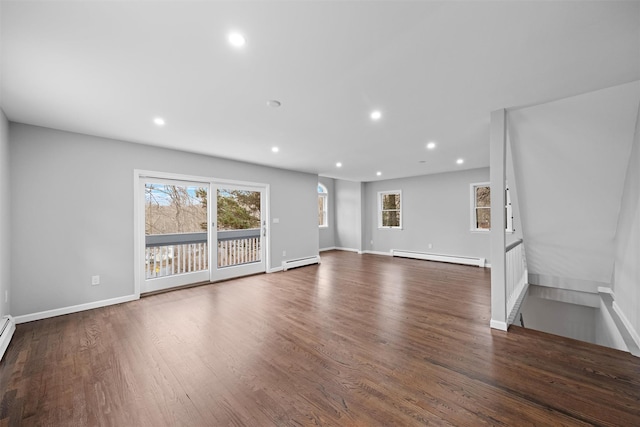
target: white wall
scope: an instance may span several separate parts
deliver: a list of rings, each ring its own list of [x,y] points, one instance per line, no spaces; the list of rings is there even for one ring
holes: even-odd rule
[[[388,252],[392,249],[412,250],[451,255],[490,258],[489,232],[471,232],[470,183],[489,182],[489,168],[469,170],[421,176],[409,178],[371,182],[365,183],[365,213],[364,250],[380,252]],[[377,192],[388,190],[402,190],[403,230],[377,228]],[[428,244],[432,244],[432,248],[428,248]]]
[[[335,213],[336,211],[334,178],[318,177],[318,181],[326,187],[328,192],[327,200],[328,198],[328,227],[319,227],[319,249],[321,250],[335,247],[335,232],[336,226]]]
[[[335,246],[339,248],[360,251],[362,250],[362,183],[336,179],[335,184],[336,223]]]
[[[305,174],[182,152],[19,124],[10,123],[12,245],[12,268],[11,273],[12,315],[21,315],[134,294],[133,169],[140,169],[270,184],[271,218],[279,218],[279,224],[271,224],[271,268],[281,266],[283,249],[287,251],[287,259],[318,255],[317,194],[318,175]],[[90,287],[90,276],[100,273],[102,285]]]
[[[613,271],[614,251],[614,240],[626,168],[635,126],[640,90],[640,81],[630,83],[532,107],[510,110],[508,114],[510,137],[529,273],[540,278],[538,284],[571,288],[582,291],[596,292],[598,286],[610,286]]]
[[[621,310],[634,329],[636,341],[639,346],[638,334],[640,333],[640,110],[636,115],[636,121],[635,134],[627,168],[615,240],[615,261],[613,287],[615,302]]]
[[[525,327],[557,335],[571,338],[592,343],[596,343],[596,308],[546,299],[539,298],[530,295],[525,298],[525,300],[521,310],[524,320]],[[519,321],[517,318],[516,325]]]
[[[10,282],[11,278],[10,271],[11,262],[10,237],[10,172],[9,149],[9,124],[4,113],[0,108],[0,316],[10,314]],[[7,295],[9,300],[4,300]]]

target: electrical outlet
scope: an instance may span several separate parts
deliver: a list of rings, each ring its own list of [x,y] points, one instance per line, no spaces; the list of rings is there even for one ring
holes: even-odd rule
[[[282,255],[284,258],[286,255],[286,251],[283,250]]]
[[[370,244],[373,245],[374,243],[373,239],[372,241],[371,239]]]
[[[99,275],[95,275],[91,277],[91,284],[92,286],[99,285],[100,283],[100,277]]]
[[[431,250],[433,246],[430,242],[428,245],[429,250],[430,248]]]

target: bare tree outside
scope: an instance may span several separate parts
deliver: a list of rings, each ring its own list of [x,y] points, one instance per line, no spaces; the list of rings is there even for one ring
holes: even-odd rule
[[[382,226],[387,227],[400,227],[400,194],[392,193],[382,194]]]
[[[147,183],[145,187],[145,231],[146,235],[202,232],[207,230],[206,189],[194,187]],[[205,204],[201,203],[204,198]],[[204,190],[204,197],[201,194]]]

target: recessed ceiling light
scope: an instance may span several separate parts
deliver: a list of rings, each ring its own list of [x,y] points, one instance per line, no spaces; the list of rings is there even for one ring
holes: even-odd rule
[[[275,153],[279,152],[279,148],[275,146],[274,147],[273,146],[271,150],[274,154]]]
[[[460,158],[456,160],[456,162],[459,166],[460,165],[464,163],[464,159]]]
[[[277,100],[268,100],[267,102],[267,106],[273,108],[277,108],[281,106],[281,102]]]
[[[241,47],[245,45],[246,44],[246,40],[244,36],[240,33],[234,32],[235,33],[230,33],[228,36],[228,40],[230,44],[236,47]]]
[[[342,163],[341,162],[337,162],[336,165],[336,167],[340,168],[341,166],[342,168]]]
[[[434,149],[436,147],[436,143],[432,141],[427,144],[426,148],[430,150]]]
[[[426,160],[419,160],[419,163],[423,164],[426,163]]]
[[[381,176],[382,174],[383,173],[379,171],[377,172],[376,173],[377,176]]]
[[[371,119],[375,121],[375,120],[379,120],[382,116],[382,115],[381,111],[377,110],[374,110],[370,115]]]
[[[158,126],[163,126],[165,125],[165,121],[164,119],[160,117],[155,117],[153,121]]]

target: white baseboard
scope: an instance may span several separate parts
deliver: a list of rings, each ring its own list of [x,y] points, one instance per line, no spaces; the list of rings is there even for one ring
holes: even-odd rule
[[[390,252],[375,251],[369,250],[365,250],[361,252],[364,254],[382,255],[385,256],[392,256],[392,253]]]
[[[8,347],[16,328],[15,325],[15,320],[10,316],[7,316],[0,318],[1,322],[0,327],[5,326],[0,336],[0,360],[2,359]]]
[[[333,250],[337,250],[338,248],[334,246],[333,247],[321,248],[320,247],[319,252],[321,252]]]
[[[617,303],[614,300],[612,306],[615,312],[619,317],[627,331],[636,345],[636,348],[634,349],[630,347],[629,349],[631,353],[635,356],[640,357],[640,336],[626,316]]]
[[[352,252],[361,253],[361,251],[357,249],[352,248],[338,247],[333,248],[336,250]]]
[[[270,273],[274,273],[283,271],[283,267],[281,266],[277,267],[276,267],[268,269],[267,271],[268,275]]]
[[[508,327],[506,322],[502,321],[497,321],[493,319],[491,319],[490,323],[490,327],[493,329],[495,329],[503,331],[507,331]]]
[[[132,301],[139,299],[139,296],[133,295],[126,296],[103,300],[66,307],[23,315],[14,317],[15,323],[18,324],[64,315],[83,311]]]

